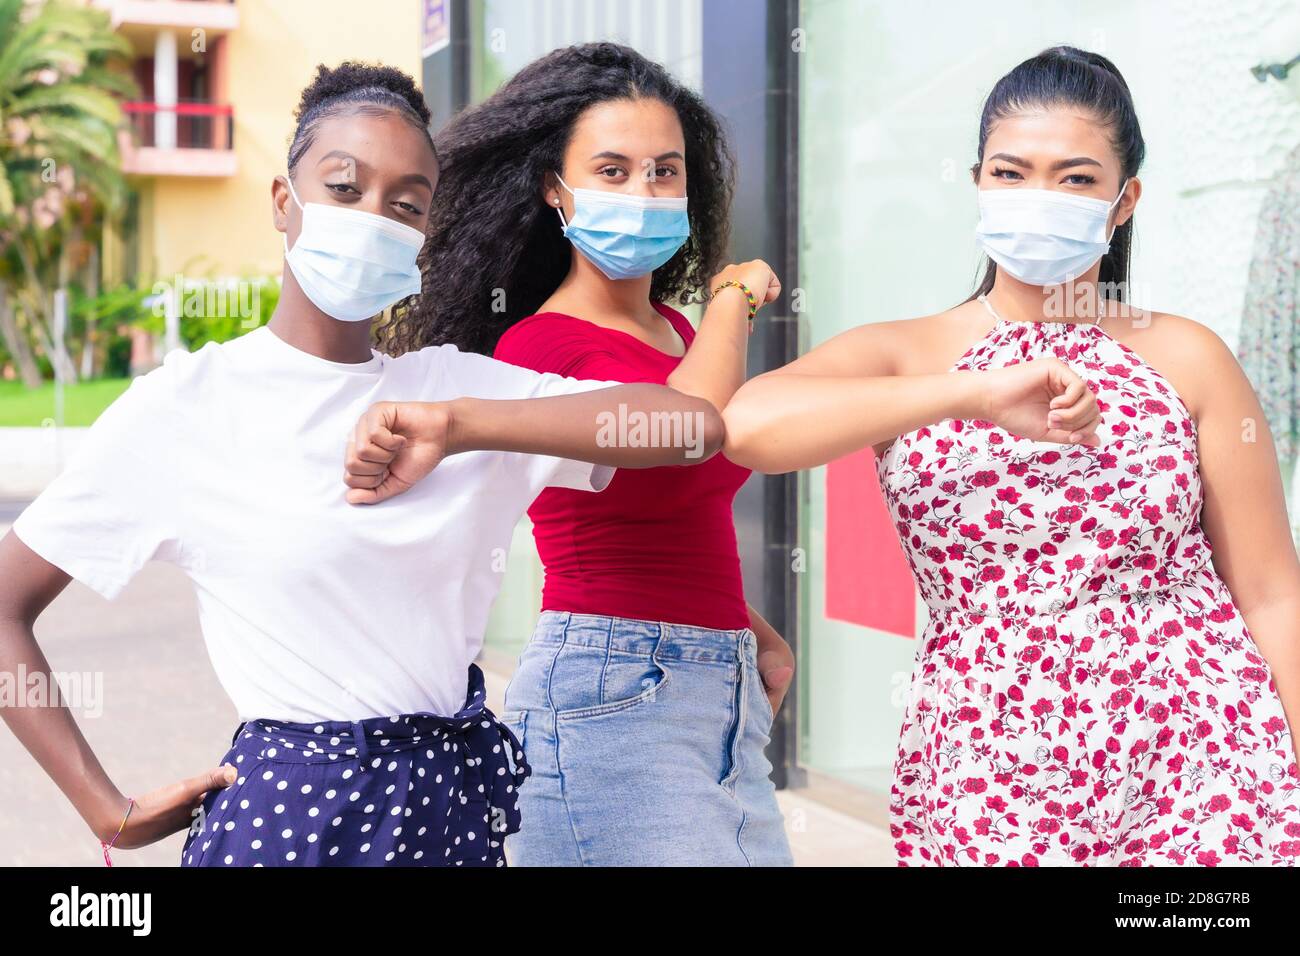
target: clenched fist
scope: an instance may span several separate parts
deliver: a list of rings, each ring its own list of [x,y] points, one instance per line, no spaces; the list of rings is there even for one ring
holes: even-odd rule
[[[1083,379],[1057,358],[1040,358],[999,369],[986,370],[984,398],[987,410],[985,418],[1012,434],[1038,441],[1098,446],[1099,442],[1096,432],[1102,418],[1096,398]]]
[[[372,406],[359,420],[347,448],[344,480],[349,489],[345,498],[351,504],[375,504],[404,492],[432,472],[447,454],[452,418],[449,407],[441,403],[406,403],[382,402]]]
[[[761,260],[752,260],[744,263],[728,265],[713,277],[710,288],[715,289],[723,282],[731,280],[739,281],[751,290],[757,301],[758,309],[775,301],[781,293],[781,284],[779,278],[768,264]]]

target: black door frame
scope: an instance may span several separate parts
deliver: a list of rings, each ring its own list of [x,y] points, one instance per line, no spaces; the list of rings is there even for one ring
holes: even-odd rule
[[[453,115],[469,103],[472,66],[470,0],[447,0],[450,31],[449,45],[422,60],[421,85],[425,100],[431,112],[430,130],[435,133],[445,125]]]
[[[800,0],[703,0],[703,93],[707,102],[728,121],[739,170],[733,213],[732,260],[763,259],[774,266],[783,283],[783,295],[759,319],[750,345],[749,368],[751,375],[781,366],[798,357],[799,323],[791,302],[798,286],[798,182],[799,64],[794,42],[799,23]],[[799,475],[793,473],[775,476],[753,475],[737,496],[735,512],[748,600],[799,653],[800,635],[799,577],[792,568],[799,541]],[[779,788],[804,786],[807,778],[798,765],[799,681],[797,676],[773,727],[768,755],[774,769],[773,778]],[[762,15],[754,16],[761,1]]]

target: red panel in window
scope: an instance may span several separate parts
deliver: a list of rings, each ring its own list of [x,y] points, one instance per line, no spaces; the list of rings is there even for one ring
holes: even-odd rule
[[[826,617],[909,637],[915,637],[916,599],[914,581],[881,492],[877,476],[874,451],[869,448],[830,463],[826,473],[827,522],[826,533]]]

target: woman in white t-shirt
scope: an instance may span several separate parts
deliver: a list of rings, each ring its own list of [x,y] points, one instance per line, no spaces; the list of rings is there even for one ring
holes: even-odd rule
[[[222,767],[129,800],[114,786],[65,707],[5,707],[0,714],[108,848],[141,846],[188,828],[183,865],[502,865],[502,838],[519,827],[514,791],[529,771],[515,740],[484,706],[482,675],[474,665],[513,526],[543,487],[601,490],[615,468],[703,461],[721,445],[721,419],[707,402],[652,385],[586,382],[533,372],[443,345],[392,358],[371,350],[369,320],[422,288],[417,258],[438,173],[423,99],[410,78],[394,69],[347,64],[320,71],[301,99],[287,170],[272,186],[273,218],[287,246],[281,298],[270,323],[229,342],[168,355],[162,367],[138,379],[92,428],[77,459],[22,515],[0,543],[0,670],[49,673],[32,629],[37,617],[73,577],[111,599],[149,559],[175,562],[195,582],[202,630],[214,667],[242,720]],[[666,413],[684,423],[678,447],[635,447],[609,438],[601,424]],[[366,509],[350,504],[387,497],[413,467],[420,476],[438,467],[404,495]]]

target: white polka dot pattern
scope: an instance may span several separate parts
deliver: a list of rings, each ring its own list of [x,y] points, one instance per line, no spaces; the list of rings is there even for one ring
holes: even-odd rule
[[[182,851],[182,866],[505,866],[504,837],[519,830],[518,789],[530,772],[517,739],[484,705],[483,676],[472,665],[466,707],[451,718],[421,713],[357,721],[299,724],[257,719],[241,725],[223,762],[240,768],[240,776],[232,787],[209,794]]]

